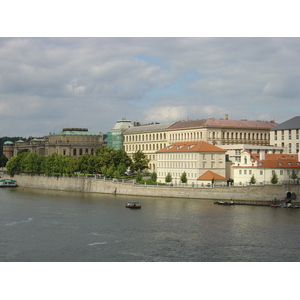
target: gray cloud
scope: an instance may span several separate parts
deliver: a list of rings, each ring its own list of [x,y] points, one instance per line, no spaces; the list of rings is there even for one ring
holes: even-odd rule
[[[1,120],[0,135],[42,136],[50,131],[58,131],[67,126],[86,126],[93,132],[106,132],[111,129],[116,121],[123,117],[143,123],[150,122],[166,122],[189,118],[196,119],[207,117],[223,117],[225,112],[235,119],[274,119],[279,123],[296,115],[300,108],[298,98],[300,94],[299,79],[299,59],[300,42],[299,38],[1,38],[0,43],[0,114]]]

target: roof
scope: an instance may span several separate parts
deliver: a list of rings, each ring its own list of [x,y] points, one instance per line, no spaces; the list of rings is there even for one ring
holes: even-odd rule
[[[300,116],[297,116],[284,122],[272,128],[271,130],[278,130],[295,129],[299,129],[300,127]]]
[[[172,130],[187,128],[211,127],[222,128],[238,128],[261,129],[270,129],[279,124],[273,121],[257,121],[239,120],[217,119],[211,118],[209,119],[196,120],[184,121],[180,121],[175,123],[167,129]]]
[[[175,143],[160,150],[155,153],[168,153],[187,152],[221,152],[225,153],[227,151],[209,143],[202,141],[199,142],[181,142]]]
[[[170,127],[170,126],[174,124],[175,123],[165,123],[163,124],[155,124],[147,125],[135,126],[128,129],[123,133],[126,134],[141,133],[148,132],[159,131],[163,131]]]
[[[13,145],[14,143],[10,141],[6,141],[5,143],[4,141],[4,145]]]
[[[98,135],[90,132],[88,132],[88,129],[80,128],[66,128],[62,130],[62,132],[54,134],[52,135],[54,136],[58,136],[65,135],[72,136],[76,135],[85,136],[90,135],[88,136],[93,136]]]
[[[257,167],[260,168],[300,168],[300,163],[298,160],[298,155],[296,154],[265,154],[265,158],[261,160],[259,154],[251,154],[251,158],[255,161],[257,162]]]
[[[134,126],[131,122],[130,120],[123,120],[125,119],[117,121],[113,128],[112,127],[111,131],[124,131],[128,129],[129,128]]]
[[[206,171],[205,173],[200,176],[197,180],[221,180],[223,181],[228,179],[218,174],[211,171]]]

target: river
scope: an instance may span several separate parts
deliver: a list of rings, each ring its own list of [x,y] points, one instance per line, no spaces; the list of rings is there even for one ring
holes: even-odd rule
[[[300,210],[265,207],[237,206],[218,206],[207,200],[143,197],[52,191],[24,188],[2,188],[0,192],[0,262],[7,262],[291,262],[300,261],[300,241],[299,237],[300,221]],[[139,211],[125,208],[126,201],[141,201],[142,207]]]

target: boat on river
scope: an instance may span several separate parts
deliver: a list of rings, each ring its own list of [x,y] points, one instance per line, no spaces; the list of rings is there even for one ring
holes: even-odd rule
[[[215,201],[214,204],[223,205],[232,205],[236,204],[232,201],[227,201],[217,200],[219,201]]]
[[[141,206],[139,202],[129,202],[126,204],[126,208],[139,209],[141,208]]]
[[[16,180],[8,179],[0,179],[0,187],[15,187],[19,186],[17,185],[17,181]]]
[[[293,204],[289,203],[281,203],[279,204],[274,204],[269,206],[277,208],[279,207],[280,208],[300,208],[300,205]]]

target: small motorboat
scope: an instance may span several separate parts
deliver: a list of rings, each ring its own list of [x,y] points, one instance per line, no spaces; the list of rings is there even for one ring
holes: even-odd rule
[[[141,206],[139,202],[129,202],[126,204],[126,208],[139,209],[141,208]]]
[[[214,204],[223,205],[234,205],[235,204],[234,201],[225,201],[217,200],[219,201],[215,201]]]

